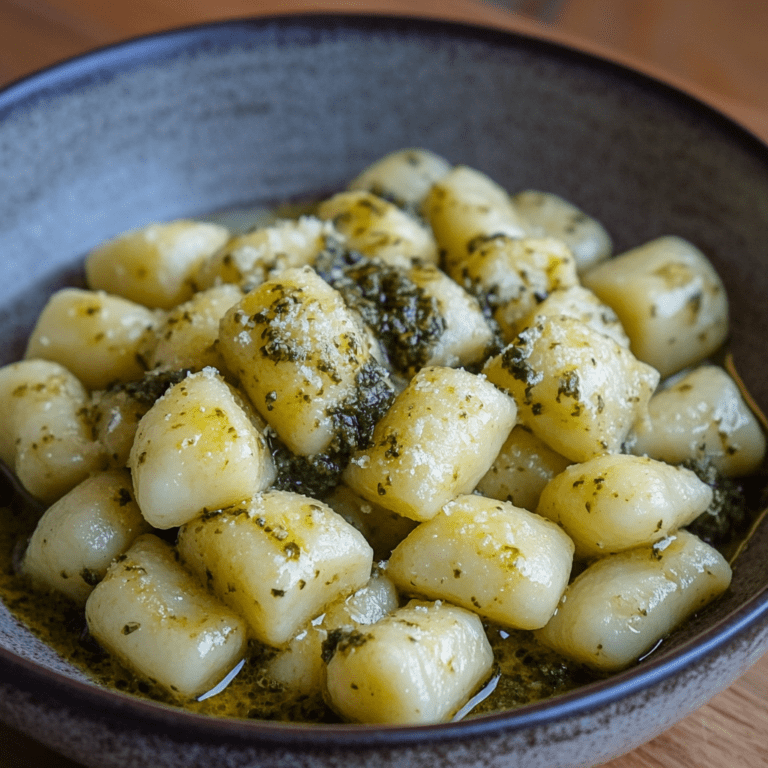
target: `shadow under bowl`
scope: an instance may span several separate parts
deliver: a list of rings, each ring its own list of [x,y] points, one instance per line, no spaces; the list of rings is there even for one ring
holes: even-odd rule
[[[768,411],[765,330],[768,326],[768,148],[722,115],[673,88],[633,70],[542,39],[446,23],[378,17],[298,16],[225,23],[166,33],[95,52],[22,80],[0,93],[0,164],[4,180],[0,212],[0,299],[1,365],[19,358],[35,318],[53,289],[82,282],[81,256],[99,242],[133,226],[257,203],[275,203],[334,191],[372,161],[395,149],[418,145],[485,172],[512,191],[531,187],[561,194],[606,225],[620,251],[666,233],[694,241],[713,261],[732,300],[733,353],[736,365],[759,406]],[[664,648],[635,668],[549,701],[457,723],[418,727],[307,726],[203,717],[99,688],[47,648],[0,605],[0,719],[85,765],[103,768],[146,765],[195,767],[296,766],[522,766],[540,768],[595,765],[632,749],[695,710],[739,676],[768,649],[768,525],[765,519],[736,563],[731,590],[664,642]]]

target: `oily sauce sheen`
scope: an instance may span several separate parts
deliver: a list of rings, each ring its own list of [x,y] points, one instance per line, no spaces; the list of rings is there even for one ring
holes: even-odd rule
[[[267,658],[264,650],[252,644],[250,656],[232,681],[220,692],[207,698],[179,702],[158,686],[139,678],[102,650],[88,634],[82,610],[60,595],[31,591],[26,581],[15,572],[14,561],[31,533],[29,522],[16,509],[2,506],[0,513],[0,593],[7,608],[43,642],[97,683],[121,692],[212,716],[294,722],[332,723],[341,721],[320,697],[291,696],[264,677],[263,666]],[[487,630],[499,670],[493,679],[495,687],[472,711],[473,716],[516,707],[566,692],[597,678],[594,674],[568,662],[536,642],[529,632],[502,629],[488,625]]]

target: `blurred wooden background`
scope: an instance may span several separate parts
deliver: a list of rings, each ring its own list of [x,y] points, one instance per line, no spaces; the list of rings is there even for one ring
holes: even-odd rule
[[[597,44],[655,66],[683,81],[768,139],[768,3],[763,0],[492,0],[484,3],[477,0],[281,0],[140,0],[104,2],[99,0],[0,0],[0,85],[39,68],[95,47],[157,30],[218,19],[269,13],[332,10],[348,12],[374,11],[436,16],[508,26],[532,18],[565,34]]]
[[[0,0],[0,87],[38,69],[87,50],[141,34],[213,20],[254,15],[311,11],[373,12],[421,15],[534,31],[543,27],[565,41],[576,41],[594,50],[607,52],[661,74],[728,113],[768,141],[768,0],[488,0],[324,0],[133,0],[129,2],[93,0]],[[697,712],[645,746],[611,762],[606,768],[765,768],[768,764],[768,655],[735,684]],[[0,726],[0,768],[73,768],[75,764],[57,756],[4,726]]]

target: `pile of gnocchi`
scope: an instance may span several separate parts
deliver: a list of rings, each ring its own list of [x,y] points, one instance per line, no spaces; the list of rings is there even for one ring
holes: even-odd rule
[[[0,369],[0,456],[45,506],[18,566],[32,589],[60,594],[83,609],[90,635],[120,662],[182,702],[204,696],[238,671],[256,647],[269,650],[263,674],[275,685],[302,695],[320,695],[340,719],[357,723],[429,724],[452,719],[495,674],[488,625],[529,632],[542,646],[601,675],[632,665],[686,618],[728,589],[732,571],[722,553],[686,529],[712,505],[714,489],[687,466],[702,463],[729,479],[757,472],[767,449],[763,430],[725,369],[706,362],[728,336],[728,300],[714,267],[691,242],[668,235],[616,256],[603,225],[558,196],[537,191],[507,192],[486,175],[419,148],[386,155],[312,211],[236,233],[220,224],[187,220],[148,225],[102,244],[85,258],[86,288],[64,288],[49,298],[29,339],[25,359]]]

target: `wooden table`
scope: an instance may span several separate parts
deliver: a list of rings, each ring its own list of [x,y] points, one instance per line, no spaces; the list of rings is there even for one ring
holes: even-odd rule
[[[366,0],[360,2],[292,0],[187,0],[183,3],[164,0],[132,0],[131,4],[104,3],[99,0],[0,0],[0,85],[61,59],[140,34],[211,20],[261,14],[309,11],[384,12],[447,18],[548,35],[621,60],[662,77],[712,103],[768,141],[768,48],[764,37],[768,24],[768,4],[754,0],[648,0],[637,2],[608,0],[532,1],[482,3],[471,0]],[[768,768],[768,654],[730,688],[665,733],[631,753],[610,762],[605,768]],[[22,735],[0,725],[0,766],[19,768],[77,768],[76,764],[56,755]],[[503,5],[519,11],[511,15]]]

